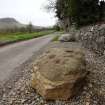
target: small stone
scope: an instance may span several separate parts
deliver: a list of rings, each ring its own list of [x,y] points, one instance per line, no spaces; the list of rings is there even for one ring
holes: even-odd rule
[[[7,87],[10,89],[13,87],[9,86]]]
[[[89,88],[92,88],[93,87],[91,83],[88,84]]]
[[[84,90],[87,90],[87,88],[88,87],[84,86]]]
[[[3,94],[3,98],[7,97],[6,96],[6,94]]]
[[[23,99],[22,98],[21,103],[24,103],[25,101],[25,99]]]
[[[9,104],[12,104],[15,99],[13,98],[12,97],[9,101]]]
[[[86,102],[86,105],[90,105],[90,103],[88,102]]]

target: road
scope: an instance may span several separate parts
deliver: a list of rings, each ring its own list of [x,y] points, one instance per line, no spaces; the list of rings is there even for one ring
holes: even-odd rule
[[[0,48],[0,81],[3,81],[9,78],[10,75],[11,77],[11,74],[15,69],[16,68],[18,67],[30,58],[35,53],[47,44],[53,39],[54,35],[49,35],[42,37],[26,41],[16,43],[6,46]]]

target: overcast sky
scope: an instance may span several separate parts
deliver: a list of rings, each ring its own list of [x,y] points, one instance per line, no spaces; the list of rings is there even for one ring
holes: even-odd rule
[[[45,4],[46,4],[46,1],[48,0],[0,0],[0,18],[8,17],[12,17],[17,19],[19,21],[23,23],[27,23],[26,24],[30,22],[31,21],[34,25],[43,26],[49,26],[54,24],[55,22],[54,13],[50,13],[46,12],[47,11],[43,9]]]

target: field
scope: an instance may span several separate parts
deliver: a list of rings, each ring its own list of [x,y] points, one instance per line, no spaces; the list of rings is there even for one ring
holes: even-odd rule
[[[11,42],[15,42],[19,41],[26,40],[39,37],[46,35],[47,35],[54,32],[55,31],[49,30],[51,31],[43,31],[39,32],[27,33],[19,33],[5,34],[0,34],[0,43]]]

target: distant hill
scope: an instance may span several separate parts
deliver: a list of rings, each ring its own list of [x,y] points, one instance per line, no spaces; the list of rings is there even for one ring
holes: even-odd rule
[[[24,24],[23,24],[17,21],[16,19],[12,18],[0,18],[0,30],[11,29],[17,28],[26,27],[28,25]],[[36,26],[32,26],[36,29],[42,29],[44,27]]]
[[[3,29],[11,29],[16,27],[19,28],[24,27],[26,26],[20,23],[16,20],[13,18],[1,18],[0,21],[0,30]]]

